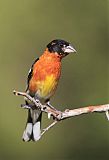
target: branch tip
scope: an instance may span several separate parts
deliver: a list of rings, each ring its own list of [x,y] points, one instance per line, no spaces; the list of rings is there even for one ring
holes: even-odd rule
[[[13,94],[17,96],[18,96],[18,92],[14,90],[13,89]]]
[[[109,114],[108,109],[105,113],[108,121],[109,121]]]

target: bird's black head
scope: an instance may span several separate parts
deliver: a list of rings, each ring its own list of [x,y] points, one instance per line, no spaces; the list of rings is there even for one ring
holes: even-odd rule
[[[63,57],[69,54],[69,53],[76,52],[76,51],[70,43],[60,39],[56,39],[58,40],[54,40],[47,45],[47,47],[49,51],[49,52],[53,53],[57,53]]]

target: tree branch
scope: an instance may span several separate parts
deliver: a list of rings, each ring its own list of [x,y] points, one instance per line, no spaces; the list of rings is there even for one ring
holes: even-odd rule
[[[47,128],[43,129],[43,133],[42,131],[41,136],[52,127],[59,121],[54,120],[56,121],[52,121],[54,122],[50,124]]]
[[[47,104],[43,105],[41,103],[38,99],[35,99],[31,97],[31,96],[24,92],[19,92],[14,90],[13,92],[16,96],[20,95],[18,96],[23,96],[30,100],[31,102],[35,104],[36,108],[37,108],[43,112],[47,113],[49,118],[49,115],[53,116],[54,121],[52,121],[54,122],[47,127],[48,128],[43,129],[42,134],[41,132],[41,136],[58,122],[67,118],[68,118],[81,115],[82,114],[97,112],[105,112],[106,114],[107,119],[109,120],[109,104],[108,104],[93,106],[84,107],[70,110],[71,109],[66,109],[66,110],[62,112],[63,111],[60,111],[53,107],[51,107],[48,105]]]

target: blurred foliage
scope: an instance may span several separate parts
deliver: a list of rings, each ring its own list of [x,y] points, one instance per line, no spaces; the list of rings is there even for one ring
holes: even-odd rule
[[[108,74],[108,45],[108,0],[57,0],[53,1],[47,0],[0,0],[0,71],[1,75],[0,80],[0,88],[1,90],[0,103],[0,159],[3,160],[11,159],[21,160],[25,159],[30,160],[38,159],[43,160],[96,160],[105,160],[109,159],[109,123],[106,119],[104,114],[93,114],[72,118],[62,122],[49,131],[38,143],[24,143],[21,139],[27,116],[26,110],[20,109],[20,105],[24,100],[20,97],[15,97],[12,93],[13,89],[17,89],[21,91],[25,90],[26,79],[28,71],[34,59],[41,55],[47,44],[52,40],[58,38],[64,39],[72,43],[76,49],[78,54],[76,55],[70,55],[66,58],[63,61],[62,75],[56,95],[51,100],[53,105],[62,110],[66,108],[76,108],[82,106],[102,104],[108,103],[109,87],[108,83],[109,79]],[[45,114],[43,120],[43,127],[49,123]]]

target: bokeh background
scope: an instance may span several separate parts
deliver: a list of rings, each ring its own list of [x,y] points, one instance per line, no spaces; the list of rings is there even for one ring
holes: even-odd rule
[[[24,102],[22,97],[16,97],[12,94],[13,89],[24,91],[25,89],[26,79],[28,71],[32,63],[43,51],[48,43],[52,40],[58,38],[64,39],[72,43],[77,51],[78,54],[70,55],[63,60],[62,76],[59,85],[57,92],[51,101],[53,105],[61,110],[68,108],[76,108],[93,104],[94,105],[109,103],[108,95],[109,96],[108,83],[109,79],[108,74],[108,50],[108,0],[57,0],[53,1],[47,0],[0,0],[0,160],[14,160],[12,159],[21,160],[25,159],[28,160],[79,160],[105,160],[109,159],[109,122],[107,121],[104,113],[98,114],[97,113],[84,115],[72,118],[59,123],[59,124],[50,130],[43,136],[41,140],[36,143],[31,142],[27,143],[22,142],[22,134],[24,129],[27,116],[27,111],[20,108],[20,104]],[[44,113],[42,127],[46,127],[49,122],[46,115]]]

